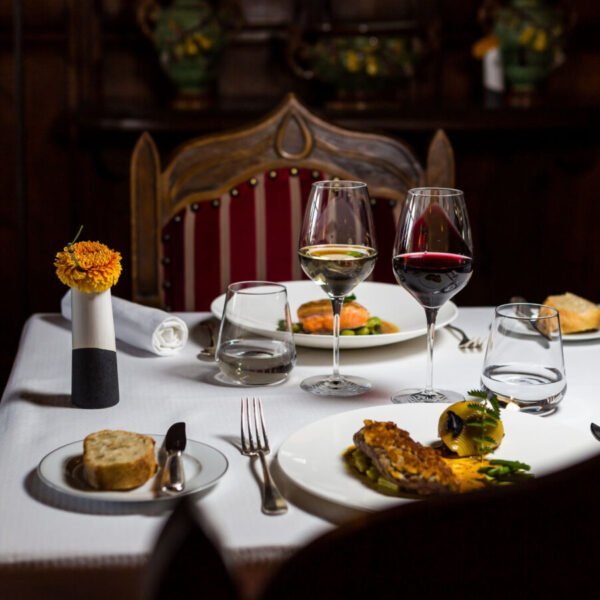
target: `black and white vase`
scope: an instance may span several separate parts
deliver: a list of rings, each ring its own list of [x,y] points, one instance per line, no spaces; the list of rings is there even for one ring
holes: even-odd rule
[[[119,393],[117,363],[114,324],[110,289],[99,293],[84,293],[73,288],[71,296],[72,308],[72,403],[79,408],[105,408],[116,405],[119,401]]]

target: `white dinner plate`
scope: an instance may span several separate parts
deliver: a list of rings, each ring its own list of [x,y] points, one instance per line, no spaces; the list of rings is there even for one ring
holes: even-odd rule
[[[101,491],[91,488],[85,481],[82,462],[83,439],[55,449],[42,459],[37,470],[40,477],[48,486],[73,497],[121,503],[138,503],[172,501],[175,496],[157,493],[155,477],[153,477],[143,485],[130,491]],[[198,492],[216,484],[228,469],[228,461],[220,451],[209,445],[188,439],[183,457],[183,463],[186,482],[184,491],[177,494],[177,497]],[[156,443],[157,452],[161,445],[165,436],[151,434]]]
[[[355,410],[331,416],[308,425],[290,436],[281,446],[278,453],[278,461],[284,473],[300,487],[317,496],[341,505],[361,510],[372,511],[411,501],[407,498],[396,498],[383,495],[368,487],[347,471],[342,455],[345,450],[353,444],[353,434],[362,427],[364,419],[394,421],[399,427],[408,431],[414,439],[424,444],[430,444],[436,440],[438,419],[446,406],[427,404],[414,404],[394,405],[390,404]],[[533,474],[540,476],[580,461],[596,454],[600,448],[591,436],[546,418],[515,412],[503,411],[502,416],[505,432],[504,441],[492,457],[510,460],[518,460],[531,465]]]
[[[364,348],[391,344],[414,338],[426,334],[426,322],[424,309],[405,289],[397,285],[373,282],[363,282],[355,288],[356,301],[365,306],[371,315],[376,316],[397,326],[400,330],[394,333],[362,336],[340,336],[340,346],[343,349]],[[311,281],[290,281],[281,283],[287,287],[289,303],[293,321],[297,321],[297,309],[302,303],[327,297],[319,287]],[[304,334],[294,334],[295,343],[299,346],[318,348],[332,348],[332,335]],[[458,315],[458,309],[454,303],[448,302],[438,311],[437,326],[442,327],[453,321]],[[211,305],[211,311],[217,318],[221,319],[225,302],[225,293],[215,299]]]

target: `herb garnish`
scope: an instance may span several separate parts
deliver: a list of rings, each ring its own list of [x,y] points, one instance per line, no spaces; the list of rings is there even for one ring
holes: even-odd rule
[[[487,433],[496,428],[500,419],[500,406],[497,397],[482,390],[469,390],[468,395],[481,400],[469,403],[467,406],[475,412],[475,416],[469,419],[465,424],[468,427],[479,430],[478,435],[474,435],[472,439],[475,443],[477,451],[477,455],[481,458],[485,455],[493,451],[498,445],[497,441]]]

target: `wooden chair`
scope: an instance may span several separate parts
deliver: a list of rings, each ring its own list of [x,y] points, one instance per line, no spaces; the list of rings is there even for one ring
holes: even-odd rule
[[[262,600],[315,600],[337,598],[390,598],[458,598],[462,600],[488,598],[587,598],[597,587],[598,544],[600,539],[598,508],[600,501],[600,454],[573,467],[523,484],[414,502],[366,516],[342,526],[317,539],[283,562],[258,596]],[[198,591],[199,597],[234,600],[245,597],[246,585],[239,591],[213,543],[200,524],[197,510],[191,501],[179,505],[165,525],[147,568],[146,593],[148,600],[165,600],[177,585]]]
[[[301,271],[295,254],[304,209],[313,181],[335,177],[365,181],[369,185],[381,257],[391,256],[395,225],[400,205],[408,189],[425,184],[452,187],[454,183],[454,158],[448,139],[442,131],[436,132],[429,149],[426,173],[408,146],[388,137],[338,128],[318,118],[290,93],[276,110],[257,123],[238,130],[197,138],[180,147],[163,171],[155,143],[147,132],[142,135],[133,152],[131,168],[131,224],[133,300],[143,303],[178,310],[206,310],[211,299],[223,292],[231,281],[259,279],[279,281],[301,278]],[[381,260],[375,268],[374,280],[393,281],[389,261]]]

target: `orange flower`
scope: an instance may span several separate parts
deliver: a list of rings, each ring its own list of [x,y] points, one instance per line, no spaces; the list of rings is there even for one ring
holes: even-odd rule
[[[86,293],[97,293],[105,291],[117,283],[122,270],[120,253],[110,249],[105,245],[99,242],[82,241],[66,246],[62,252],[58,252],[54,263],[57,275],[62,283]]]

